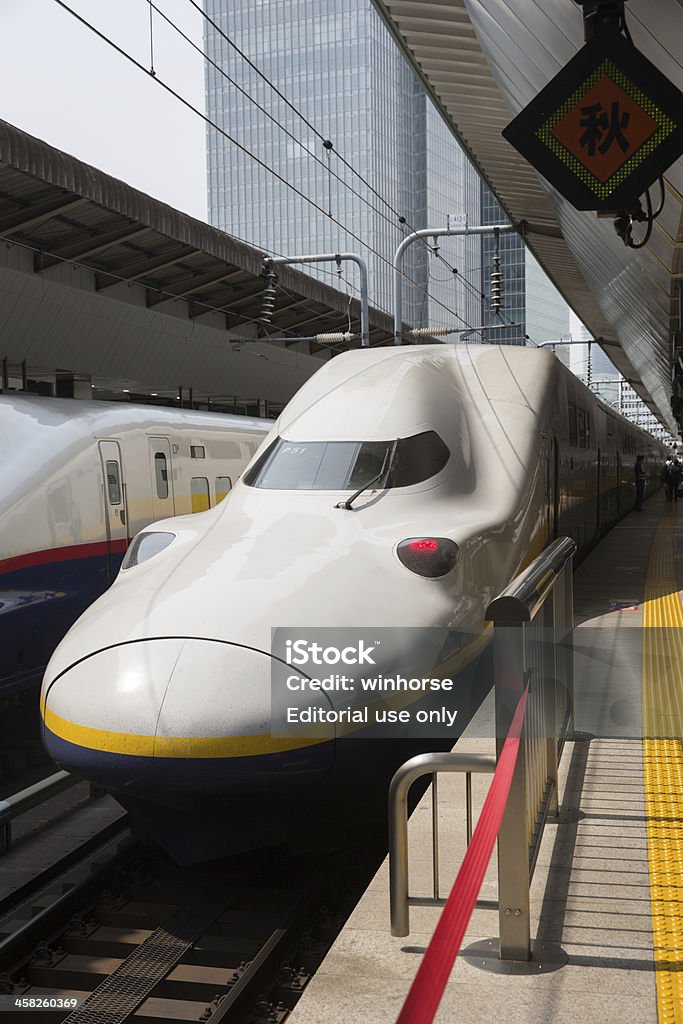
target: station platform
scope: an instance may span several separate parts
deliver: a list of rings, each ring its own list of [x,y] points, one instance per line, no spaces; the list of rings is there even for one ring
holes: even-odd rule
[[[492,941],[498,934],[498,911],[476,909],[435,1019],[438,1023],[557,1024],[682,1024],[683,1013],[683,614],[677,570],[683,554],[683,514],[659,492],[646,501],[642,512],[630,512],[587,557],[575,573],[575,732],[564,748],[560,768],[560,817],[547,823],[531,888],[532,936],[536,936],[535,960],[527,964],[498,961]],[[431,907],[410,907],[410,936],[392,938],[389,919],[389,860],[383,863],[290,1017],[292,1024],[394,1023],[442,911]],[[439,813],[441,896],[448,894],[465,852],[465,784],[460,774],[439,777]],[[409,825],[411,895],[432,895],[431,788],[412,814]],[[494,754],[493,700],[490,694],[455,747],[460,751]],[[492,857],[480,897],[497,899],[496,858]],[[490,782],[490,775],[472,776],[475,818]]]

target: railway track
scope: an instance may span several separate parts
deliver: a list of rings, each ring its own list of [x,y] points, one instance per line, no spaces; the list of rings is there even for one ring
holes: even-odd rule
[[[180,868],[157,850],[147,848],[120,833],[50,883],[52,900],[33,894],[27,906],[17,908],[0,925],[0,1003],[4,1024],[33,1020],[46,1024],[95,1024],[191,1022],[246,1024],[282,1024],[341,927],[383,855],[380,846],[338,850],[330,857],[315,852],[295,857],[280,849],[247,854],[192,868]]]

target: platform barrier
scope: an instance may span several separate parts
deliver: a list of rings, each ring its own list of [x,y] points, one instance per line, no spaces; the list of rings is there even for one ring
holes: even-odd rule
[[[9,852],[12,844],[12,823],[13,819],[25,813],[49,798],[55,796],[77,784],[80,780],[65,771],[59,771],[15,794],[0,800],[0,855]]]
[[[527,961],[531,956],[529,890],[545,822],[558,814],[558,764],[565,736],[573,729],[573,609],[572,564],[576,546],[570,538],[556,539],[487,607],[486,619],[493,622],[494,674],[497,762],[489,792],[448,900],[440,900],[438,890],[438,804],[433,800],[434,897],[410,897],[408,883],[407,789],[419,775],[444,771],[491,771],[488,758],[476,764],[473,755],[423,754],[402,766],[392,780],[389,800],[391,929],[396,937],[409,934],[409,905],[444,905],[444,910],[399,1017],[400,1024],[431,1020],[461,945],[495,842],[498,836],[498,867],[500,959]]]
[[[530,952],[529,890],[546,819],[558,816],[558,765],[565,737],[573,728],[573,591],[572,574],[575,543],[569,538],[558,538],[490,605],[485,617],[494,623],[494,661],[497,750],[499,755],[524,683],[530,684],[520,746],[510,791],[498,838],[498,872],[500,955],[502,959],[529,960]]]

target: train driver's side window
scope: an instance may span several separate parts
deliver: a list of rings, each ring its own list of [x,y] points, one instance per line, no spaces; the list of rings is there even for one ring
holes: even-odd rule
[[[577,409],[578,445],[581,449],[586,447],[586,417],[585,410],[579,408]]]
[[[577,408],[575,404],[569,401],[568,406],[569,434],[569,444],[574,447],[578,447]]]

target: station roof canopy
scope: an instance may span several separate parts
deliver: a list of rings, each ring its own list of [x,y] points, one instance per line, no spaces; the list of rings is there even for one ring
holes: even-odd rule
[[[376,0],[373,1],[443,114],[513,222],[524,231],[527,244],[575,312],[601,344],[612,361],[668,427],[675,429],[670,406],[673,354],[680,345],[680,283],[683,276],[683,162],[680,158],[663,176],[667,200],[646,247],[640,250],[627,249],[616,235],[612,222],[573,208],[501,137],[501,131],[584,45],[581,7],[566,0]],[[683,88],[683,6],[679,0],[631,0],[625,5],[626,18],[635,46],[679,88]]]
[[[272,324],[265,328],[261,323],[264,285],[262,254],[244,242],[168,206],[0,120],[0,241],[19,246],[32,255],[33,273],[49,279],[67,268],[84,268],[90,273],[89,289],[100,295],[125,300],[131,285],[144,290],[146,307],[222,326],[233,338],[241,334],[267,342],[267,335],[311,336],[348,330],[348,298],[339,291],[291,267],[278,266],[278,285]],[[389,316],[371,309],[370,342],[378,345],[392,338]],[[352,301],[351,314],[358,317],[358,301]],[[314,344],[309,351],[322,351]]]

